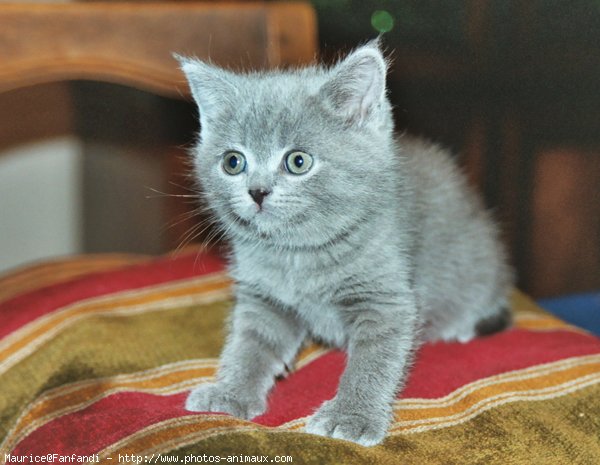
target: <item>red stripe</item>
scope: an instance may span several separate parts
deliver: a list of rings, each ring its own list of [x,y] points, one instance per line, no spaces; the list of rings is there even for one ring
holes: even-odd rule
[[[287,378],[278,383],[271,393],[269,399],[268,408],[266,413],[253,420],[260,424],[270,426],[277,426],[295,419],[304,417],[311,414],[325,401],[334,397],[346,362],[346,357],[344,353],[337,351],[332,351],[320,357],[292,374]]]
[[[406,398],[437,398],[449,394],[461,386],[479,379],[511,371],[522,369],[571,357],[600,353],[600,338],[563,330],[544,332],[536,332],[519,329],[513,329],[495,335],[476,339],[467,344],[455,343],[445,343],[427,344],[419,352],[416,365],[410,374],[407,385],[402,394]]]
[[[223,270],[225,265],[222,260],[215,255],[205,253],[197,257],[196,254],[186,255],[177,258],[167,257],[162,257],[154,261],[134,265],[116,270],[99,272],[62,283],[40,289],[18,296],[0,304],[0,313],[2,317],[2,325],[0,325],[0,338],[4,337],[17,329],[41,316],[45,315],[65,306],[82,300],[127,290],[131,290],[206,274]]]
[[[468,344],[452,343],[427,344],[420,350],[402,397],[437,398],[448,394],[468,383],[489,376],[575,356],[600,353],[600,338],[564,331],[538,333],[521,330],[512,330],[491,337],[475,340]],[[58,418],[37,430],[19,444],[15,452],[24,454],[49,452],[91,454],[149,425],[171,418],[190,414],[182,408],[187,393],[169,396],[160,396],[137,393],[119,393],[102,400],[84,410]],[[334,397],[345,363],[345,354],[333,351],[317,359],[277,384],[270,397],[268,412],[253,420],[261,425],[276,426],[309,415],[326,400]]]
[[[41,455],[49,453],[87,455],[93,454],[136,432],[145,427],[171,418],[191,414],[183,409],[185,394],[164,397],[142,393],[118,393],[99,401],[85,409],[59,418],[41,427],[19,443],[14,450],[13,455]]]

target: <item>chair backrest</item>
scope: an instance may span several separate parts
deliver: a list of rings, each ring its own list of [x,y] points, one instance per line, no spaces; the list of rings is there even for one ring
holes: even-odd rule
[[[171,54],[175,52],[210,59],[215,63],[235,68],[266,68],[311,62],[314,58],[316,48],[315,15],[309,4],[300,2],[284,3],[208,2],[102,3],[24,4],[0,4],[0,91],[47,82],[74,79],[89,79],[120,83],[171,97],[187,97],[187,86]]]

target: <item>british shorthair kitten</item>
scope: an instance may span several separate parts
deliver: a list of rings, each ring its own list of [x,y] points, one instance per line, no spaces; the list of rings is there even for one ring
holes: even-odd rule
[[[178,57],[200,111],[201,135],[194,153],[195,173],[208,205],[225,231],[232,248],[230,271],[234,280],[236,300],[215,383],[199,385],[187,398],[186,409],[194,411],[218,411],[249,419],[265,412],[267,397],[278,375],[284,373],[308,338],[346,351],[348,359],[336,396],[326,402],[307,420],[306,432],[346,440],[369,446],[383,441],[392,416],[392,403],[406,379],[414,350],[425,341],[462,341],[503,329],[509,324],[508,295],[513,280],[496,226],[445,150],[421,141],[395,137],[390,103],[386,95],[386,61],[376,41],[362,46],[331,68],[318,66],[290,71],[234,73],[198,60]]]

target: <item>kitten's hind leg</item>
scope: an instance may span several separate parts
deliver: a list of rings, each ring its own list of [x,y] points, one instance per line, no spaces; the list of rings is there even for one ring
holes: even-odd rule
[[[460,312],[454,312],[455,316],[451,319],[443,318],[444,312],[433,312],[437,318],[430,318],[425,324],[422,330],[422,340],[432,342],[438,341],[466,343],[477,337],[484,337],[506,329],[512,324],[512,315],[505,300],[504,299],[499,303],[494,305],[484,304],[480,304],[474,305]],[[451,312],[445,312],[446,315]]]
[[[447,341],[457,341],[462,343],[466,343],[477,337],[486,337],[506,329],[512,324],[512,315],[506,306],[501,306],[499,310],[492,314],[481,318],[474,323],[457,328],[449,328],[447,332],[442,334],[441,339]]]
[[[228,413],[241,418],[250,419],[263,413],[266,408],[266,398],[275,381],[275,377],[281,374],[291,363],[305,338],[306,332],[291,314],[273,307],[261,299],[248,295],[238,295],[238,301],[231,317],[231,331],[222,351],[216,383],[203,384],[192,390],[186,401],[185,408],[191,411],[207,411]]]

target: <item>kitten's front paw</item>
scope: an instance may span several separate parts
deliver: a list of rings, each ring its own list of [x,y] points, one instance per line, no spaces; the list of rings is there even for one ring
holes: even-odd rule
[[[190,411],[203,412],[219,412],[228,413],[234,416],[245,419],[251,419],[263,413],[266,409],[266,400],[254,398],[249,395],[244,393],[234,392],[226,387],[215,383],[209,384],[202,384],[191,391],[186,401],[185,408]]]
[[[336,398],[324,403],[314,415],[309,419],[305,429],[306,432],[323,436],[351,441],[366,446],[372,446],[380,443],[385,437],[389,423],[387,415],[374,413],[365,409],[359,409],[352,405],[338,402]]]

